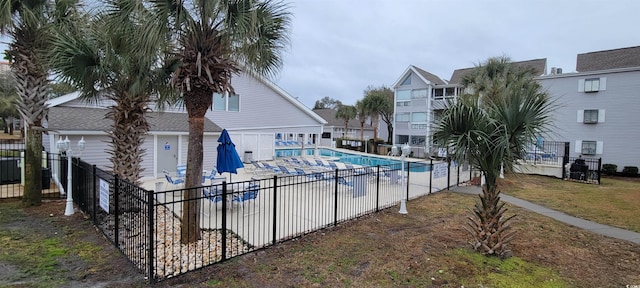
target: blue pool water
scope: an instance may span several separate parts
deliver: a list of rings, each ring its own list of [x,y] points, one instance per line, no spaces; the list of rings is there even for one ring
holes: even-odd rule
[[[348,163],[366,166],[388,166],[396,168],[401,167],[401,161],[371,156],[368,156],[346,153],[329,149],[318,149],[320,157],[321,156],[338,158],[338,161],[344,163]],[[290,157],[301,156],[301,149],[276,149],[276,157]],[[413,168],[410,165],[410,171],[415,172],[425,172],[430,170],[428,164],[424,163],[412,163]],[[310,157],[314,156],[315,149],[312,148],[308,149],[304,149],[304,156]]]

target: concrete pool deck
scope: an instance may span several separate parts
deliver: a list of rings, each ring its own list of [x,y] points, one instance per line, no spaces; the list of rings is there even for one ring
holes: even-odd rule
[[[293,237],[331,225],[335,221],[339,222],[375,211],[376,207],[385,208],[400,204],[402,185],[385,179],[380,181],[379,192],[375,193],[378,183],[369,179],[357,189],[340,184],[336,194],[335,182],[298,182],[293,177],[292,184],[287,182],[287,176],[278,175],[278,187],[278,195],[274,195],[273,177],[260,177],[261,189],[257,199],[240,204],[229,202],[227,211],[223,211],[221,202],[213,203],[206,198],[201,200],[201,228],[206,229],[222,229],[222,214],[226,212],[226,227],[255,247],[261,247],[272,242]],[[441,169],[433,172],[409,172],[408,200],[447,188],[447,178]],[[157,201],[173,212],[178,217],[182,215],[181,191],[166,193],[158,193]],[[223,173],[228,179],[234,182],[247,181],[258,176],[253,165],[238,170],[238,174]],[[165,178],[144,181],[143,188],[154,191],[158,185],[162,190],[181,189],[179,185],[168,184]],[[458,179],[457,168],[452,166],[450,184],[455,186]],[[460,172],[460,183],[469,180],[469,171]],[[273,165],[282,161],[279,159],[275,161],[264,161]],[[433,177],[430,192],[429,187],[430,177]],[[411,214],[410,203],[407,208]]]

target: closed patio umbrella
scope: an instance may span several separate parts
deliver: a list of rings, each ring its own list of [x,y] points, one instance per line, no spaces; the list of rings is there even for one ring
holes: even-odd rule
[[[218,139],[219,144],[217,148],[217,156],[216,167],[217,171],[221,174],[224,172],[234,173],[237,174],[237,168],[243,168],[244,166],[235,148],[235,145],[232,141],[226,129],[223,129],[222,133]]]

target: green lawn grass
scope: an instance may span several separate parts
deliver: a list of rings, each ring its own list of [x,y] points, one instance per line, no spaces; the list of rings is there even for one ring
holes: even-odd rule
[[[550,177],[530,175],[512,174],[500,181],[500,189],[502,193],[533,202],[554,210],[562,211],[570,215],[599,223],[639,232],[640,231],[640,182],[616,178],[603,178],[600,185],[582,183],[562,180]]]

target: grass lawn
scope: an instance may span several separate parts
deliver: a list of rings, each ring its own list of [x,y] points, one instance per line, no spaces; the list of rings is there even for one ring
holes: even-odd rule
[[[472,206],[477,196],[442,192],[410,201],[408,205],[409,215],[398,214],[396,207],[350,222],[251,254],[242,256],[197,272],[161,282],[166,287],[188,283],[199,283],[203,286],[216,287],[380,287],[581,287],[618,287],[633,283],[640,283],[640,245],[609,238],[572,227],[521,208],[508,205],[508,214],[517,213],[513,227],[519,232],[510,246],[514,256],[505,260],[480,255],[469,248],[469,238],[463,229],[467,208]]]
[[[503,259],[484,256],[470,249],[468,233],[463,229],[468,211],[478,196],[447,192],[439,192],[407,202],[409,214],[401,215],[395,207],[258,251],[151,285],[155,287],[430,287],[620,287],[640,284],[640,245],[599,235],[561,223],[550,218],[507,204],[507,215],[517,214],[512,224],[517,233],[509,247],[514,257]],[[64,204],[62,200],[45,203],[40,207],[20,208],[14,203],[0,203],[0,267],[0,287],[145,287],[142,277],[90,224],[79,212],[70,217],[63,216]],[[520,178],[507,178],[502,184],[503,190],[516,193],[517,187],[537,186],[536,193],[555,187],[555,195],[574,196],[566,202],[580,207],[585,189],[610,189],[608,193],[618,195],[628,185],[639,185],[606,178],[601,186],[576,183],[544,177],[524,176]],[[616,227],[629,221],[627,211],[608,215]]]
[[[539,204],[548,208],[564,212],[573,216],[633,231],[640,232],[640,184],[639,179],[609,178],[602,178],[601,185],[587,184],[569,181],[564,181],[549,177],[531,175],[511,174],[499,182],[500,189],[503,193]]]

